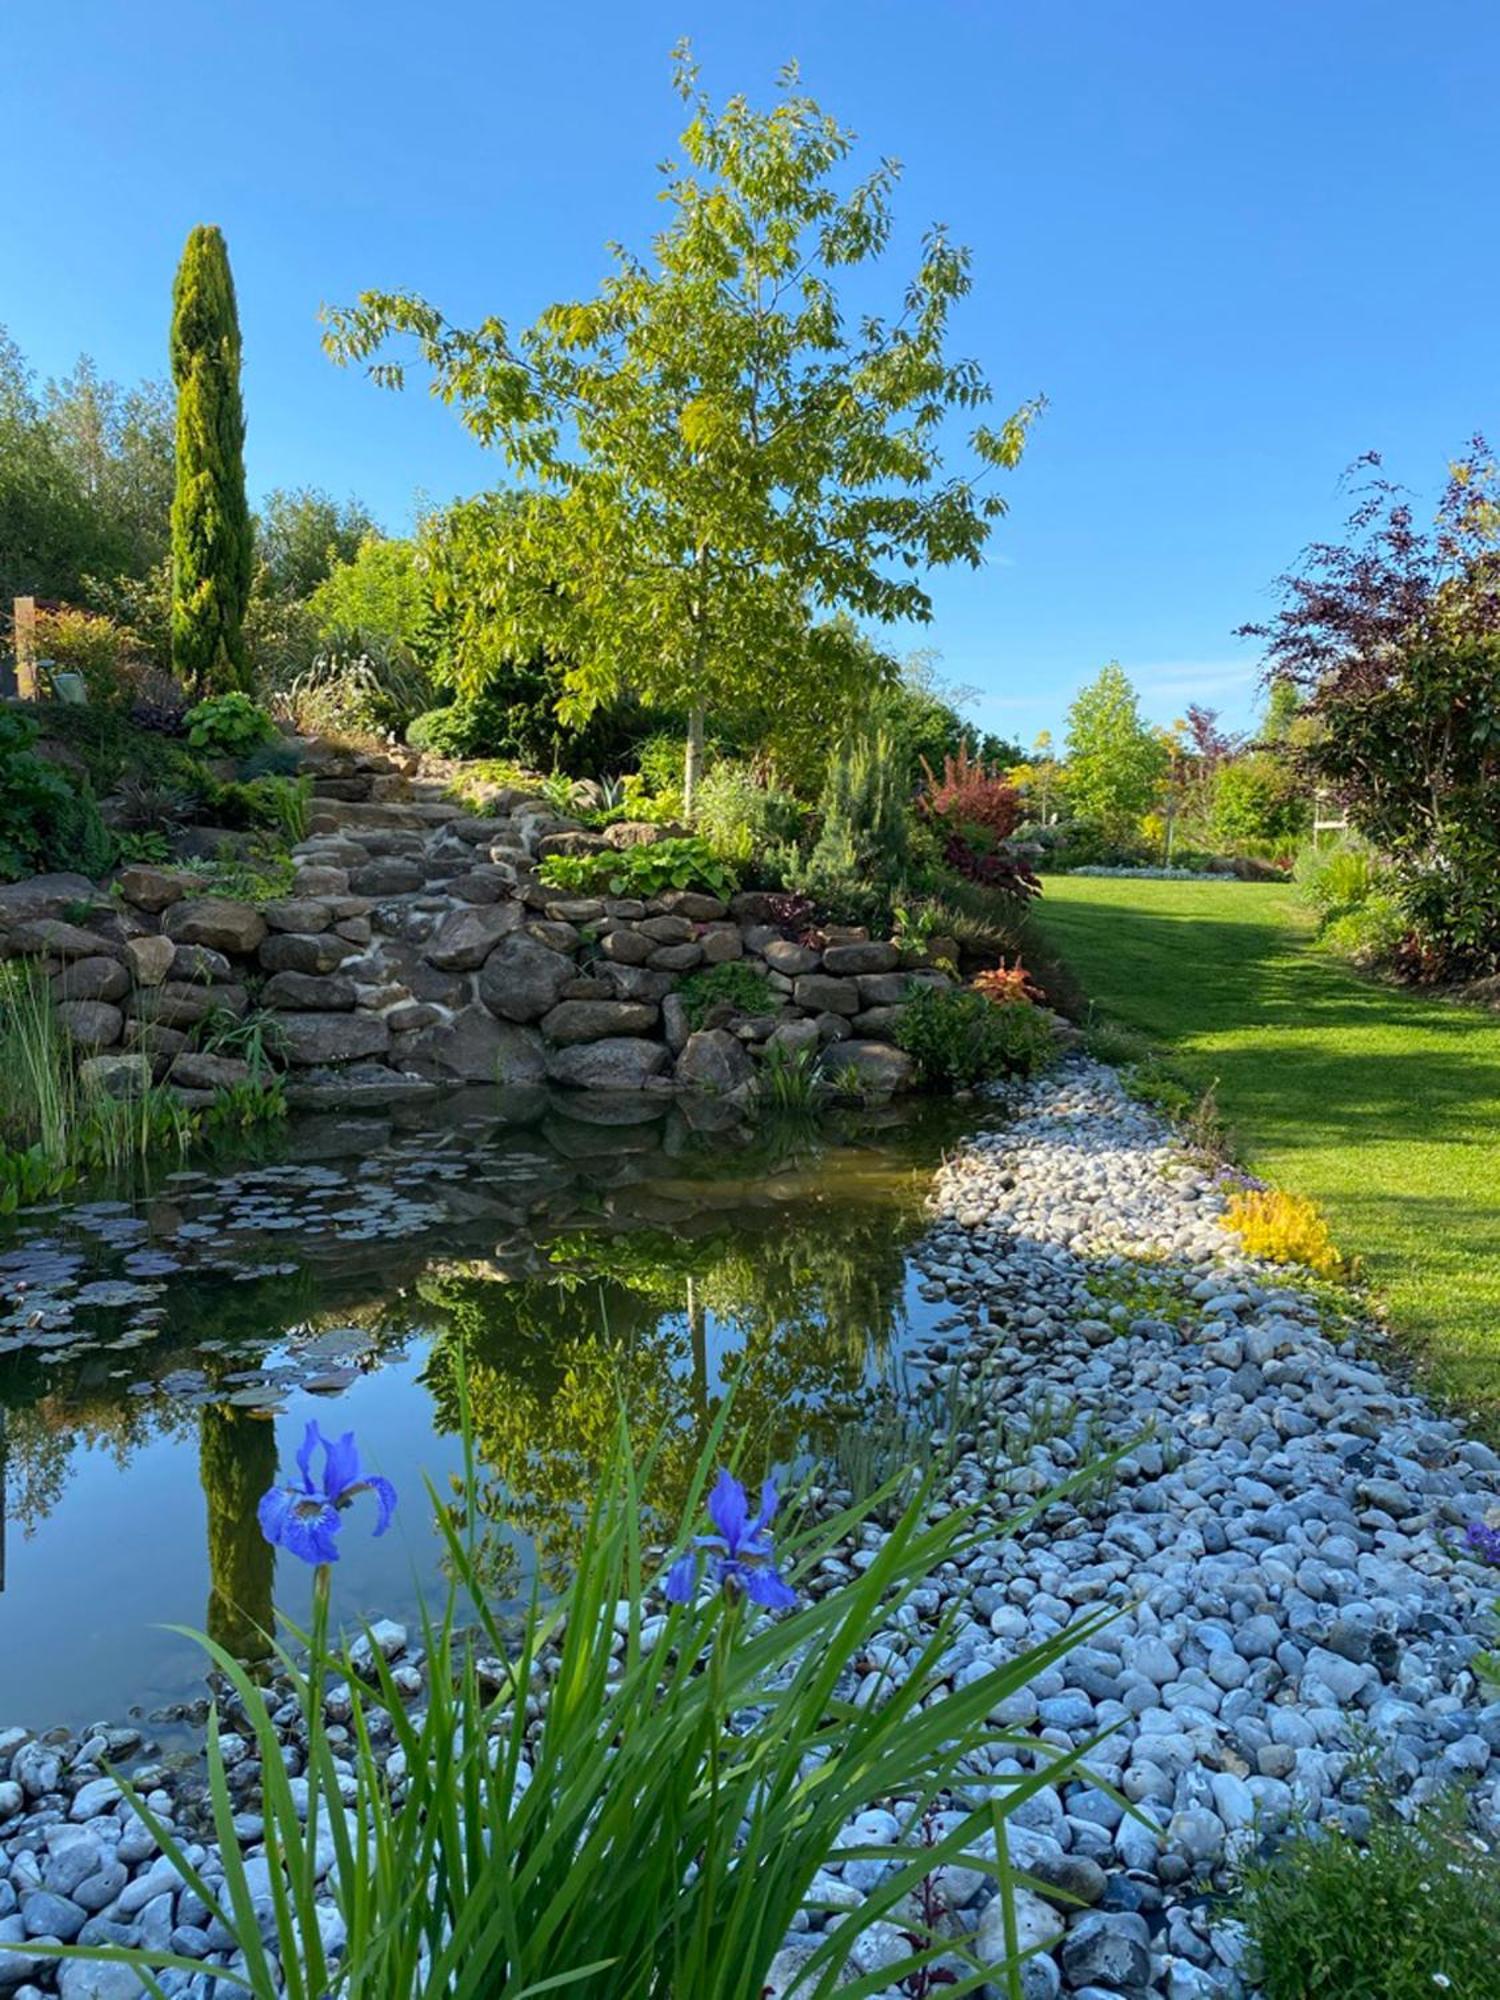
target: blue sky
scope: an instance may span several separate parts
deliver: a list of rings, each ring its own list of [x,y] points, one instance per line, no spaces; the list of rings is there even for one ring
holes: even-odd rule
[[[318,345],[317,307],[372,286],[418,288],[457,320],[493,311],[519,326],[551,299],[593,290],[611,237],[641,245],[656,223],[656,174],[681,124],[667,54],[690,34],[710,93],[769,96],[780,63],[798,56],[807,88],[878,152],[905,162],[889,287],[898,288],[922,227],[938,218],[974,250],[975,284],[956,331],[1007,399],[1050,398],[983,571],[935,578],[935,623],[922,634],[952,678],[979,686],[985,723],[1024,738],[1060,722],[1071,692],[1111,656],[1121,659],[1161,721],[1199,698],[1241,719],[1254,704],[1255,656],[1232,628],[1267,608],[1269,579],[1341,520],[1340,469],[1372,445],[1419,494],[1435,494],[1446,459],[1476,427],[1500,435],[1495,187],[1500,186],[1500,11],[1485,0],[1134,0],[583,1],[561,10],[473,0],[362,1],[6,0],[0,90],[0,316],[41,374],[64,372],[83,349],[116,377],[163,374],[170,278],[189,226],[215,220],[228,234],[244,328],[251,490],[310,483],[361,495],[392,530],[406,525],[417,493],[439,500],[495,482],[501,472],[422,391],[390,397],[328,364]]]

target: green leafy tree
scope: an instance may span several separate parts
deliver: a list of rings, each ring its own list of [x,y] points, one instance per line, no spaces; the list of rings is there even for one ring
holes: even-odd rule
[[[68,598],[78,595],[84,573],[109,559],[97,512],[90,504],[76,471],[60,451],[35,392],[30,371],[14,341],[0,327],[0,603],[8,615],[10,600],[19,593]]]
[[[167,557],[174,478],[174,408],[171,390],[165,382],[145,381],[132,390],[101,376],[95,363],[85,354],[65,380],[48,384],[43,404],[44,420],[60,458],[71,470],[96,519],[100,550],[95,567],[132,578],[144,578]]]
[[[306,601],[338,566],[355,562],[367,538],[380,536],[378,526],[363,503],[353,498],[339,502],[320,489],[306,487],[292,490],[275,489],[266,496],[255,520],[256,552],[260,568],[256,586],[269,594],[287,601]]]
[[[1306,831],[1311,819],[1310,796],[1306,783],[1289,759],[1268,751],[1252,751],[1221,765],[1214,779],[1210,829],[1215,840],[1232,849],[1252,843],[1292,843]]]
[[[1067,716],[1067,796],[1078,816],[1097,823],[1112,839],[1129,837],[1142,815],[1153,807],[1170,764],[1170,749],[1161,735],[1141,719],[1135,689],[1118,662],[1111,662],[1076,696]]]
[[[441,397],[532,486],[502,534],[480,513],[475,567],[486,585],[471,615],[500,620],[512,656],[565,659],[567,719],[623,693],[689,717],[685,792],[697,784],[706,709],[732,723],[747,711],[811,709],[860,685],[868,662],[832,614],[842,610],[884,622],[931,617],[924,570],[956,561],[976,565],[1003,502],[984,482],[1019,458],[1034,405],[967,435],[973,472],[944,476],[952,412],[977,412],[992,396],[979,365],[947,355],[948,314],[970,288],[969,254],[932,229],[894,317],[842,310],[839,281],[886,250],[898,168],[885,160],[848,194],[834,185],[853,140],[784,74],[782,99],[767,113],[737,95],[717,111],[700,92],[692,61],[679,49],[675,81],[691,115],[663,191],[670,218],[645,258],[621,249],[596,299],[554,304],[516,340],[498,317],[461,330],[419,296],[374,291],[329,315],[328,349],[339,361],[367,361],[377,382],[400,387],[403,365],[376,359],[395,335],[412,337]]]
[[[444,640],[430,585],[414,541],[368,533],[350,556],[333,567],[307,600],[320,638],[326,639],[336,634],[355,634],[387,651],[404,651],[430,670],[435,664]]]
[[[244,419],[240,387],[241,344],[233,282],[223,236],[215,226],[199,225],[190,233],[174,283],[170,365],[177,388],[176,477],[171,519],[173,571],[172,659],[180,680],[201,695],[247,687],[250,677],[243,627],[253,574],[253,523],[246,500],[243,459]]]

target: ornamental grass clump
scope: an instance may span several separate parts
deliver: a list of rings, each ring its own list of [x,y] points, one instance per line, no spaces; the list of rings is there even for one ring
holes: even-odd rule
[[[849,1845],[839,1858],[887,1864],[880,1886],[833,1929],[800,1934],[810,1949],[789,1991],[805,2000],[884,1993],[941,1961],[949,1994],[1020,1989],[1022,1950],[1005,1966],[978,1964],[962,1937],[935,1938],[905,1924],[912,1950],[901,1962],[861,1974],[850,1953],[869,1924],[906,1919],[932,1869],[959,1862],[996,1876],[1008,1912],[1015,1906],[1005,1824],[1042,1790],[1080,1772],[1085,1753],[991,1726],[994,1710],[1108,1622],[1107,1610],[965,1684],[951,1685],[956,1608],[913,1643],[904,1677],[856,1675],[917,1587],[978,1545],[973,1511],[943,1505],[931,1480],[908,1502],[862,1574],[814,1595],[821,1566],[868,1518],[864,1506],[815,1521],[765,1485],[754,1502],[721,1459],[724,1411],[700,1456],[682,1531],[664,1557],[652,1555],[643,1499],[655,1452],[638,1465],[623,1431],[583,1528],[578,1568],[559,1603],[533,1601],[518,1634],[502,1630],[485,1596],[473,1450],[467,1428],[461,1505],[433,1503],[451,1579],[441,1614],[422,1619],[429,1679],[419,1706],[409,1706],[371,1633],[355,1650],[329,1644],[330,1590],[345,1510],[363,1493],[375,1501],[377,1533],[390,1521],[395,1495],[361,1468],[352,1436],[327,1445],[310,1430],[295,1479],[261,1501],[264,1531],[317,1570],[312,1633],[276,1653],[301,1709],[306,1770],[295,1780],[274,1720],[285,1689],[266,1691],[223,1647],[202,1640],[227,1689],[207,1720],[208,1778],[224,1880],[219,1890],[166,1823],[126,1784],[126,1801],[238,1948],[223,1967],[153,1949],[42,1946],[44,1952],[205,1974],[263,2000],[516,2000],[553,1991],[585,2000],[762,2000],[771,1967],[850,1820],[877,1801],[909,1814],[911,1846]],[[262,1767],[264,1844],[242,1855],[222,1734],[251,1735]],[[986,1796],[933,1841],[929,1809]],[[709,1485],[709,1535],[694,1533]],[[327,1726],[330,1694],[342,1726]]]

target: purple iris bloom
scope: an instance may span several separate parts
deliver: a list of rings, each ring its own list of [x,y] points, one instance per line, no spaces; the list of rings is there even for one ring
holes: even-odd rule
[[[1466,1539],[1470,1547],[1486,1561],[1500,1566],[1500,1526],[1491,1525],[1488,1521],[1474,1520],[1466,1526]]]
[[[726,1469],[721,1469],[706,1508],[717,1533],[694,1538],[693,1548],[678,1559],[668,1574],[664,1592],[670,1601],[685,1605],[693,1599],[698,1575],[697,1549],[710,1551],[709,1572],[715,1586],[732,1599],[743,1595],[764,1609],[789,1609],[798,1600],[775,1566],[772,1538],[767,1528],[779,1505],[775,1481],[768,1478],[762,1487],[760,1511],[753,1519],[745,1488]]]
[[[324,1438],[316,1421],[309,1421],[297,1459],[302,1485],[275,1485],[261,1499],[256,1513],[265,1539],[314,1566],[338,1560],[337,1535],[341,1525],[341,1513],[361,1493],[373,1493],[379,1510],[374,1535],[384,1534],[394,1513],[397,1497],[392,1483],[381,1476],[363,1474],[353,1431],[337,1439]],[[321,1480],[315,1483],[312,1471],[313,1454],[320,1445],[324,1455]]]

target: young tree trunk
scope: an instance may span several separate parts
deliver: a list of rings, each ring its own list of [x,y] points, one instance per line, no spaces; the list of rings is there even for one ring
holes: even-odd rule
[[[690,711],[685,749],[684,772],[684,816],[690,823],[693,817],[697,787],[703,774],[705,715],[702,708],[696,707]]]

